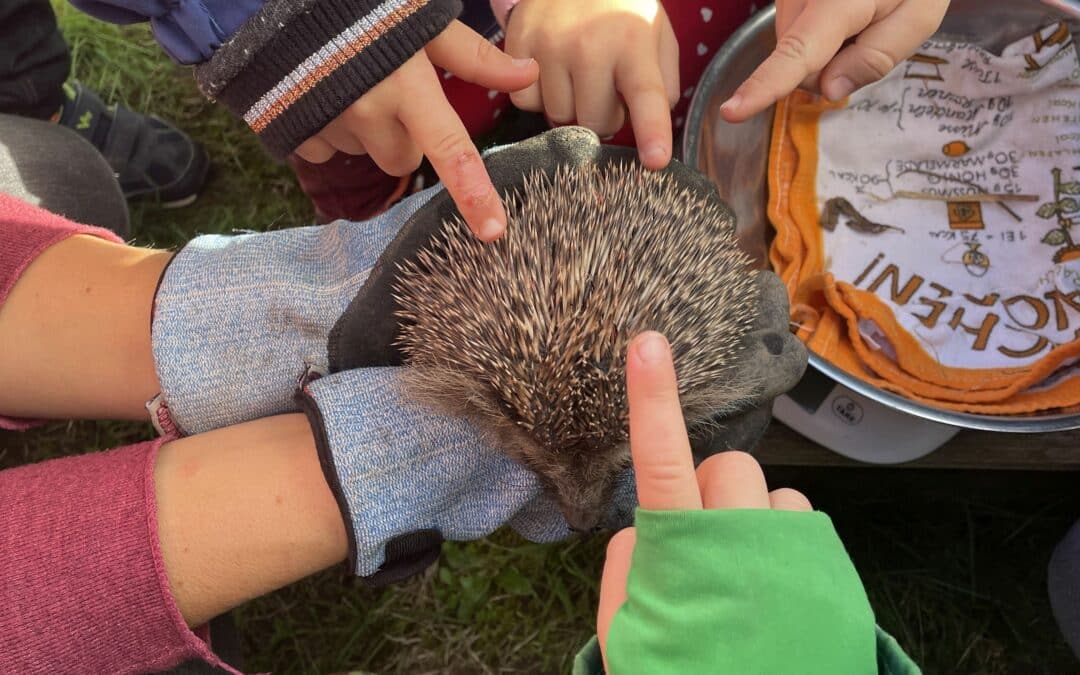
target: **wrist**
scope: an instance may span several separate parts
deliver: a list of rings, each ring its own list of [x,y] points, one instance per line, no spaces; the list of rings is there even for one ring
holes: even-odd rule
[[[188,625],[198,625],[226,610],[344,560],[347,546],[344,523],[320,469],[310,428],[302,415],[292,414],[263,419],[162,444],[154,469],[158,529],[163,562],[176,603]]]
[[[3,320],[0,324],[0,380],[7,384],[0,393],[0,410],[11,416],[56,418],[141,419],[145,413],[142,406],[158,387],[151,350],[149,326],[154,288],[170,253],[128,246],[94,236],[76,235],[49,246],[26,268],[3,305]]]

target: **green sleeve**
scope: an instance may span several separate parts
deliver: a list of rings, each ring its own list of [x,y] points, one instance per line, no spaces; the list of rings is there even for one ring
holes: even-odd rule
[[[804,674],[855,675],[868,674],[910,675],[919,671],[887,634],[877,631],[862,584],[828,517],[824,513],[762,510],[637,511],[637,539],[627,588],[628,599],[615,616],[608,637],[608,658],[614,675],[704,672],[745,675],[796,672]],[[603,672],[598,650],[591,644],[575,661],[575,673]]]
[[[893,637],[879,627],[876,630],[876,640],[878,668],[877,675],[921,675],[921,670],[917,665],[902,649]],[[598,639],[594,636],[577,654],[574,661],[572,675],[605,675]]]

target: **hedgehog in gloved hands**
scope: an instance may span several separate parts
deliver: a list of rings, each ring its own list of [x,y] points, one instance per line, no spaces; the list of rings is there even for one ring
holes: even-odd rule
[[[624,387],[626,342],[639,331],[660,330],[672,344],[685,414],[699,457],[730,448],[751,449],[769,421],[771,400],[797,382],[807,361],[803,345],[788,332],[787,293],[773,273],[751,271],[733,239],[734,217],[705,177],[675,161],[659,173],[644,171],[630,148],[605,147],[588,129],[565,127],[487,154],[486,168],[508,204],[509,232],[496,244],[480,244],[462,227],[451,199],[439,185],[410,197],[375,219],[249,234],[197,236],[178,252],[162,275],[153,304],[152,346],[161,392],[149,405],[158,428],[171,434],[198,433],[262,417],[303,409],[309,420],[327,482],[337,500],[349,539],[349,569],[372,584],[404,579],[436,560],[442,541],[480,539],[506,524],[533,542],[558,540],[574,529],[627,525],[636,502],[627,443],[627,407]]]

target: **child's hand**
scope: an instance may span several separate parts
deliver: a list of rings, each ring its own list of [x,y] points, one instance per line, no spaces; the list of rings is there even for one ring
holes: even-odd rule
[[[679,101],[678,46],[671,24],[658,0],[523,0],[513,9],[507,29],[506,51],[516,57],[534,57],[540,64],[540,82],[511,95],[512,102],[521,109],[545,113],[555,124],[574,121],[605,137],[622,128],[628,110],[642,162],[652,170],[666,167],[672,156],[671,108]]]
[[[670,348],[664,338],[656,333],[643,333],[630,342],[627,358],[627,394],[629,405],[630,444],[640,505],[642,509],[658,511],[716,509],[771,509],[789,511],[812,511],[806,496],[792,489],[768,490],[761,468],[751,456],[741,452],[727,452],[709,457],[695,470],[690,445],[679,399],[677,382]],[[615,614],[627,599],[627,584],[635,542],[635,529],[631,527],[618,532],[610,541],[602,580],[597,624],[600,647],[606,652],[608,632]],[[725,543],[717,544],[719,556]]]
[[[425,154],[472,231],[482,240],[491,241],[501,236],[506,226],[505,212],[479,154],[460,118],[448,102],[432,64],[441,66],[461,79],[505,92],[515,91],[535,82],[538,74],[536,62],[511,58],[460,22],[454,21],[422,50],[359,99],[318,133],[297,148],[296,153],[309,162],[324,163],[337,151],[356,155],[369,154],[378,166],[389,174],[403,176],[415,171]]]
[[[776,23],[778,42],[775,50],[721,107],[722,116],[730,122],[742,121],[765,109],[800,86],[820,91],[831,101],[841,100],[859,88],[884,77],[898,64],[917,50],[921,44],[937,30],[948,7],[948,0],[777,0]]]

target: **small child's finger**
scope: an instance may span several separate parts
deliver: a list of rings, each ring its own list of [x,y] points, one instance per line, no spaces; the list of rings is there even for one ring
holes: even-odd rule
[[[460,79],[504,92],[516,91],[527,87],[535,82],[539,73],[537,63],[531,58],[515,59],[459,21],[454,20],[446,29],[430,42],[425,49],[431,62],[449,71]]]
[[[370,154],[372,160],[385,172],[394,176],[407,176],[418,168],[423,158],[423,154],[399,120],[395,119],[383,119],[371,122],[361,131],[364,145]]]
[[[575,115],[574,92],[571,76],[562,65],[548,61],[542,65],[539,84],[541,92],[543,111],[549,120],[558,124],[565,124],[574,120]]]
[[[504,235],[506,224],[506,213],[481,157],[462,122],[446,98],[434,69],[424,58],[425,63],[409,71],[402,94],[402,104],[398,112],[398,117],[420,150],[426,155],[470,230],[482,241],[492,241]]]
[[[669,22],[665,22],[660,38],[659,51],[660,70],[668,98],[669,107],[674,108],[678,103],[681,95],[679,65],[679,47],[677,38]]]
[[[711,456],[701,463],[696,472],[701,494],[703,509],[770,509],[770,500],[765,477],[759,464],[752,456],[744,452],[730,451]]]
[[[626,370],[630,444],[640,505],[647,509],[675,510],[703,508],[689,442],[678,394],[678,386],[670,347],[662,335],[651,331],[637,335],[628,347]]]
[[[329,161],[336,153],[336,149],[326,141],[317,136],[313,136],[302,143],[294,152],[298,156],[302,159],[310,163],[319,164]]]
[[[901,62],[917,50],[924,40],[937,30],[943,18],[947,3],[940,0],[910,0],[901,4],[890,14],[870,26],[860,34],[853,43],[843,48],[824,69],[820,81],[823,94],[831,101],[841,100],[858,89],[884,77]]]
[[[604,568],[602,575],[597,620],[597,635],[602,654],[606,663],[606,647],[608,634],[611,623],[619,608],[626,602],[627,596],[626,588],[632,560],[632,555],[636,540],[636,530],[631,527],[619,531],[609,540]]]
[[[775,5],[775,33],[777,37],[785,34],[791,27],[795,20],[804,10],[810,0],[779,0]]]
[[[601,138],[615,134],[624,124],[623,106],[614,89],[614,83],[610,68],[590,66],[575,71],[572,75],[573,82],[576,124],[594,130]]]
[[[779,488],[769,493],[771,508],[775,510],[802,511],[812,511],[813,509],[809,500],[800,492],[790,488]]]
[[[655,54],[641,50],[619,65],[616,72],[616,86],[626,102],[642,163],[649,169],[661,169],[670,162],[672,155],[672,123],[668,95]]]
[[[536,80],[526,87],[510,93],[510,98],[513,105],[522,110],[533,112],[543,112],[543,106],[538,75]],[[533,51],[526,36],[512,30],[508,30],[506,36],[504,47],[507,53],[516,58],[533,58]]]
[[[511,101],[515,106],[521,110],[533,112],[542,112],[544,108],[539,83],[535,83],[524,89],[510,94]]]
[[[797,88],[806,77],[824,67],[848,37],[855,34],[868,24],[871,16],[862,21],[862,17],[853,16],[846,4],[849,0],[821,0],[810,4],[794,20],[789,30],[780,36],[775,49],[765,60],[721,107],[722,117],[731,122],[742,121],[765,109]]]

